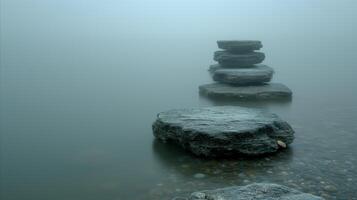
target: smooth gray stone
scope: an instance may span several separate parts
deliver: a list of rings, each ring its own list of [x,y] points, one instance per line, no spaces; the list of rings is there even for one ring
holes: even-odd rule
[[[213,74],[213,80],[218,82],[223,83],[238,85],[256,85],[261,84],[267,82],[269,82],[272,78],[274,71],[272,68],[265,65],[256,65],[255,67],[249,68],[226,69],[217,69]]]
[[[220,49],[223,49],[233,53],[250,52],[261,49],[263,46],[261,42],[262,41],[250,40],[221,40],[217,41],[217,44]]]
[[[244,68],[242,69],[247,68],[252,68],[260,65],[261,64],[246,66],[239,67],[235,66],[237,67],[232,66],[234,67],[230,66],[225,66],[218,64],[212,64],[214,65],[210,65],[208,71],[212,73],[217,70],[220,69],[239,69]]]
[[[192,193],[188,200],[249,200],[324,200],[324,198],[313,195],[308,193],[304,193],[294,189],[284,186],[276,184],[266,183],[254,183],[249,185],[243,186],[236,186],[217,189],[213,190],[209,190],[197,192]]]
[[[199,86],[199,90],[200,94],[210,97],[215,98],[228,98],[246,100],[263,100],[276,99],[291,98],[293,92],[289,88],[282,84],[278,83],[269,83],[261,85],[243,86],[236,86],[227,84],[219,83],[214,83],[210,84],[207,84]]]
[[[243,67],[250,66],[252,65],[262,63],[265,58],[265,54],[261,52],[253,52],[241,54],[235,54],[225,51],[216,51],[214,54],[214,60],[218,62],[220,64],[224,66],[231,67]]]
[[[262,110],[235,106],[236,107],[224,106],[218,106],[216,107],[208,107],[185,109],[175,109],[159,113],[156,120],[153,124],[153,132],[155,137],[164,142],[169,141],[179,144],[180,146],[198,156],[211,157],[221,157],[245,155],[253,156],[276,152],[279,148],[278,141],[283,142],[287,145],[293,142],[294,136],[294,131],[288,123],[282,120],[276,115]]]

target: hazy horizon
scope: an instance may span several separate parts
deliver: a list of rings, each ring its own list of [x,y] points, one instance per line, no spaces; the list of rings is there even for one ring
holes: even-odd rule
[[[123,0],[0,0],[0,174],[0,195],[4,200],[45,199],[57,200],[68,199],[169,199],[175,196],[184,196],[196,191],[256,182],[274,182],[331,199],[356,199],[357,169],[357,123],[357,95],[356,91],[357,79],[357,38],[357,1],[307,0],[294,1],[272,0],[171,1]],[[211,160],[199,159],[173,146],[158,143],[153,136],[151,126],[158,113],[169,109],[215,105],[229,105],[261,108],[275,113],[291,124],[296,132],[296,139],[287,151],[269,156],[265,159]],[[207,70],[210,65],[216,63],[213,59],[213,52],[218,50],[216,40],[241,40],[248,39],[262,41],[263,47],[260,51],[266,54],[264,62],[275,70],[272,82],[283,83],[293,91],[293,99],[287,102],[238,102],[214,101],[201,97],[198,93],[199,85],[213,82]],[[197,173],[206,174],[204,179],[194,178]]]

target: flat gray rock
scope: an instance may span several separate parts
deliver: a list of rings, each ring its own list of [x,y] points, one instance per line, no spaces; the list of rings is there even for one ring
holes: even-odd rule
[[[211,157],[222,157],[244,155],[248,155],[253,156],[276,152],[279,148],[283,148],[281,144],[287,145],[293,142],[294,136],[294,131],[288,123],[280,119],[277,115],[256,109],[240,107],[218,106],[216,107],[209,107],[185,109],[175,109],[159,113],[156,120],[153,124],[153,132],[155,137],[164,142],[168,141],[176,143],[185,149],[198,156]]]
[[[213,72],[213,80],[218,82],[223,83],[238,85],[256,85],[271,81],[274,71],[272,68],[265,65],[256,65],[256,66],[249,68],[224,69],[218,69]]]
[[[262,41],[250,40],[221,40],[217,41],[217,44],[220,49],[223,49],[233,53],[250,52],[261,49],[263,46],[261,42]]]
[[[239,69],[243,68],[243,69],[247,68],[251,68],[261,65],[259,64],[247,66],[239,66],[241,67],[237,66],[239,67],[235,66],[236,67],[232,66],[234,67],[230,66],[224,66],[220,64],[212,64],[214,65],[210,65],[208,71],[212,72],[212,73],[217,70],[220,69]]]
[[[266,183],[255,183],[250,185],[242,186],[236,186],[224,188],[213,190],[209,190],[198,192],[192,193],[188,200],[324,200],[324,198],[313,195],[308,193],[304,193],[294,189],[284,186],[276,184]]]
[[[214,60],[218,62],[220,64],[224,66],[233,67],[243,67],[250,66],[252,65],[262,63],[265,58],[265,54],[261,52],[253,52],[241,54],[234,54],[227,51],[216,51],[214,54]]]
[[[200,94],[210,97],[217,98],[229,98],[247,100],[259,100],[280,99],[291,98],[293,92],[289,88],[282,84],[278,83],[269,83],[261,85],[243,86],[236,86],[227,84],[219,83],[213,83],[211,84],[207,84],[199,86],[199,90]]]

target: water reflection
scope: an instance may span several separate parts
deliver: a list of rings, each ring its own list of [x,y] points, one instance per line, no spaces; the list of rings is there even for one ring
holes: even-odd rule
[[[225,174],[232,178],[235,176],[241,177],[242,173],[247,173],[253,176],[256,174],[263,173],[275,166],[280,166],[289,164],[291,162],[293,154],[293,148],[288,148],[275,153],[259,157],[239,157],[235,158],[213,159],[209,159],[197,157],[186,151],[177,145],[168,143],[164,143],[154,138],[152,145],[153,150],[156,160],[161,163],[164,167],[172,169],[185,176],[192,176],[198,172],[203,173],[208,176],[225,176]]]
[[[277,99],[256,100],[243,100],[231,98],[221,97],[208,97],[202,94],[199,94],[199,101],[204,103],[208,103],[212,105],[219,106],[223,106],[227,105],[232,106],[241,106],[248,107],[263,108],[265,107],[276,106],[284,108],[290,107],[292,103],[292,97],[289,97]]]
[[[163,142],[153,139],[152,146],[154,157],[163,170],[170,172],[166,179],[162,180],[161,187],[151,192],[161,197],[164,196],[172,197],[175,196],[186,196],[190,193],[197,190],[211,189],[224,186],[239,185],[245,185],[254,182],[280,182],[290,175],[289,168],[294,153],[293,148],[288,148],[279,152],[261,157],[246,157],[219,159],[207,159],[197,157],[187,152],[177,145]]]

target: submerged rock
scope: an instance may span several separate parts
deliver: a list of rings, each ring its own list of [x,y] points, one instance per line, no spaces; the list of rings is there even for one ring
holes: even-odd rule
[[[261,63],[265,58],[265,54],[261,52],[253,52],[241,54],[235,54],[225,51],[216,51],[214,54],[214,60],[218,62],[222,65],[229,67],[245,67]]]
[[[324,198],[320,197],[310,194],[301,192],[297,190],[284,186],[276,184],[264,183],[255,183],[250,185],[242,186],[236,186],[218,189],[213,190],[209,190],[197,192],[192,193],[188,200],[250,200],[267,200],[265,199],[274,200],[324,200]]]
[[[156,120],[153,124],[153,130],[155,137],[162,141],[170,141],[179,144],[180,146],[198,156],[213,157],[245,155],[258,155],[275,152],[279,149],[277,140],[283,141],[286,145],[292,143],[294,131],[288,123],[280,119],[277,115],[260,110],[240,107],[231,107],[219,106],[217,107],[209,107],[186,109],[175,109],[159,113]]]
[[[201,85],[199,88],[200,93],[203,95],[214,98],[228,98],[246,100],[257,100],[280,99],[286,99],[291,98],[292,92],[289,88],[282,84],[278,83],[267,83],[262,85],[242,86],[234,86],[226,84],[218,83],[214,83],[210,84]]]
[[[263,47],[261,41],[247,40],[220,40],[216,42],[218,43],[217,44],[220,49],[228,50],[227,51],[235,53],[250,52],[255,51],[253,50],[258,50]]]
[[[217,81],[218,82],[231,84],[240,85],[255,85],[270,81],[273,75],[274,71],[272,68],[265,65],[257,65],[257,66],[251,68],[247,68],[225,69],[217,69],[213,74],[213,80]]]

